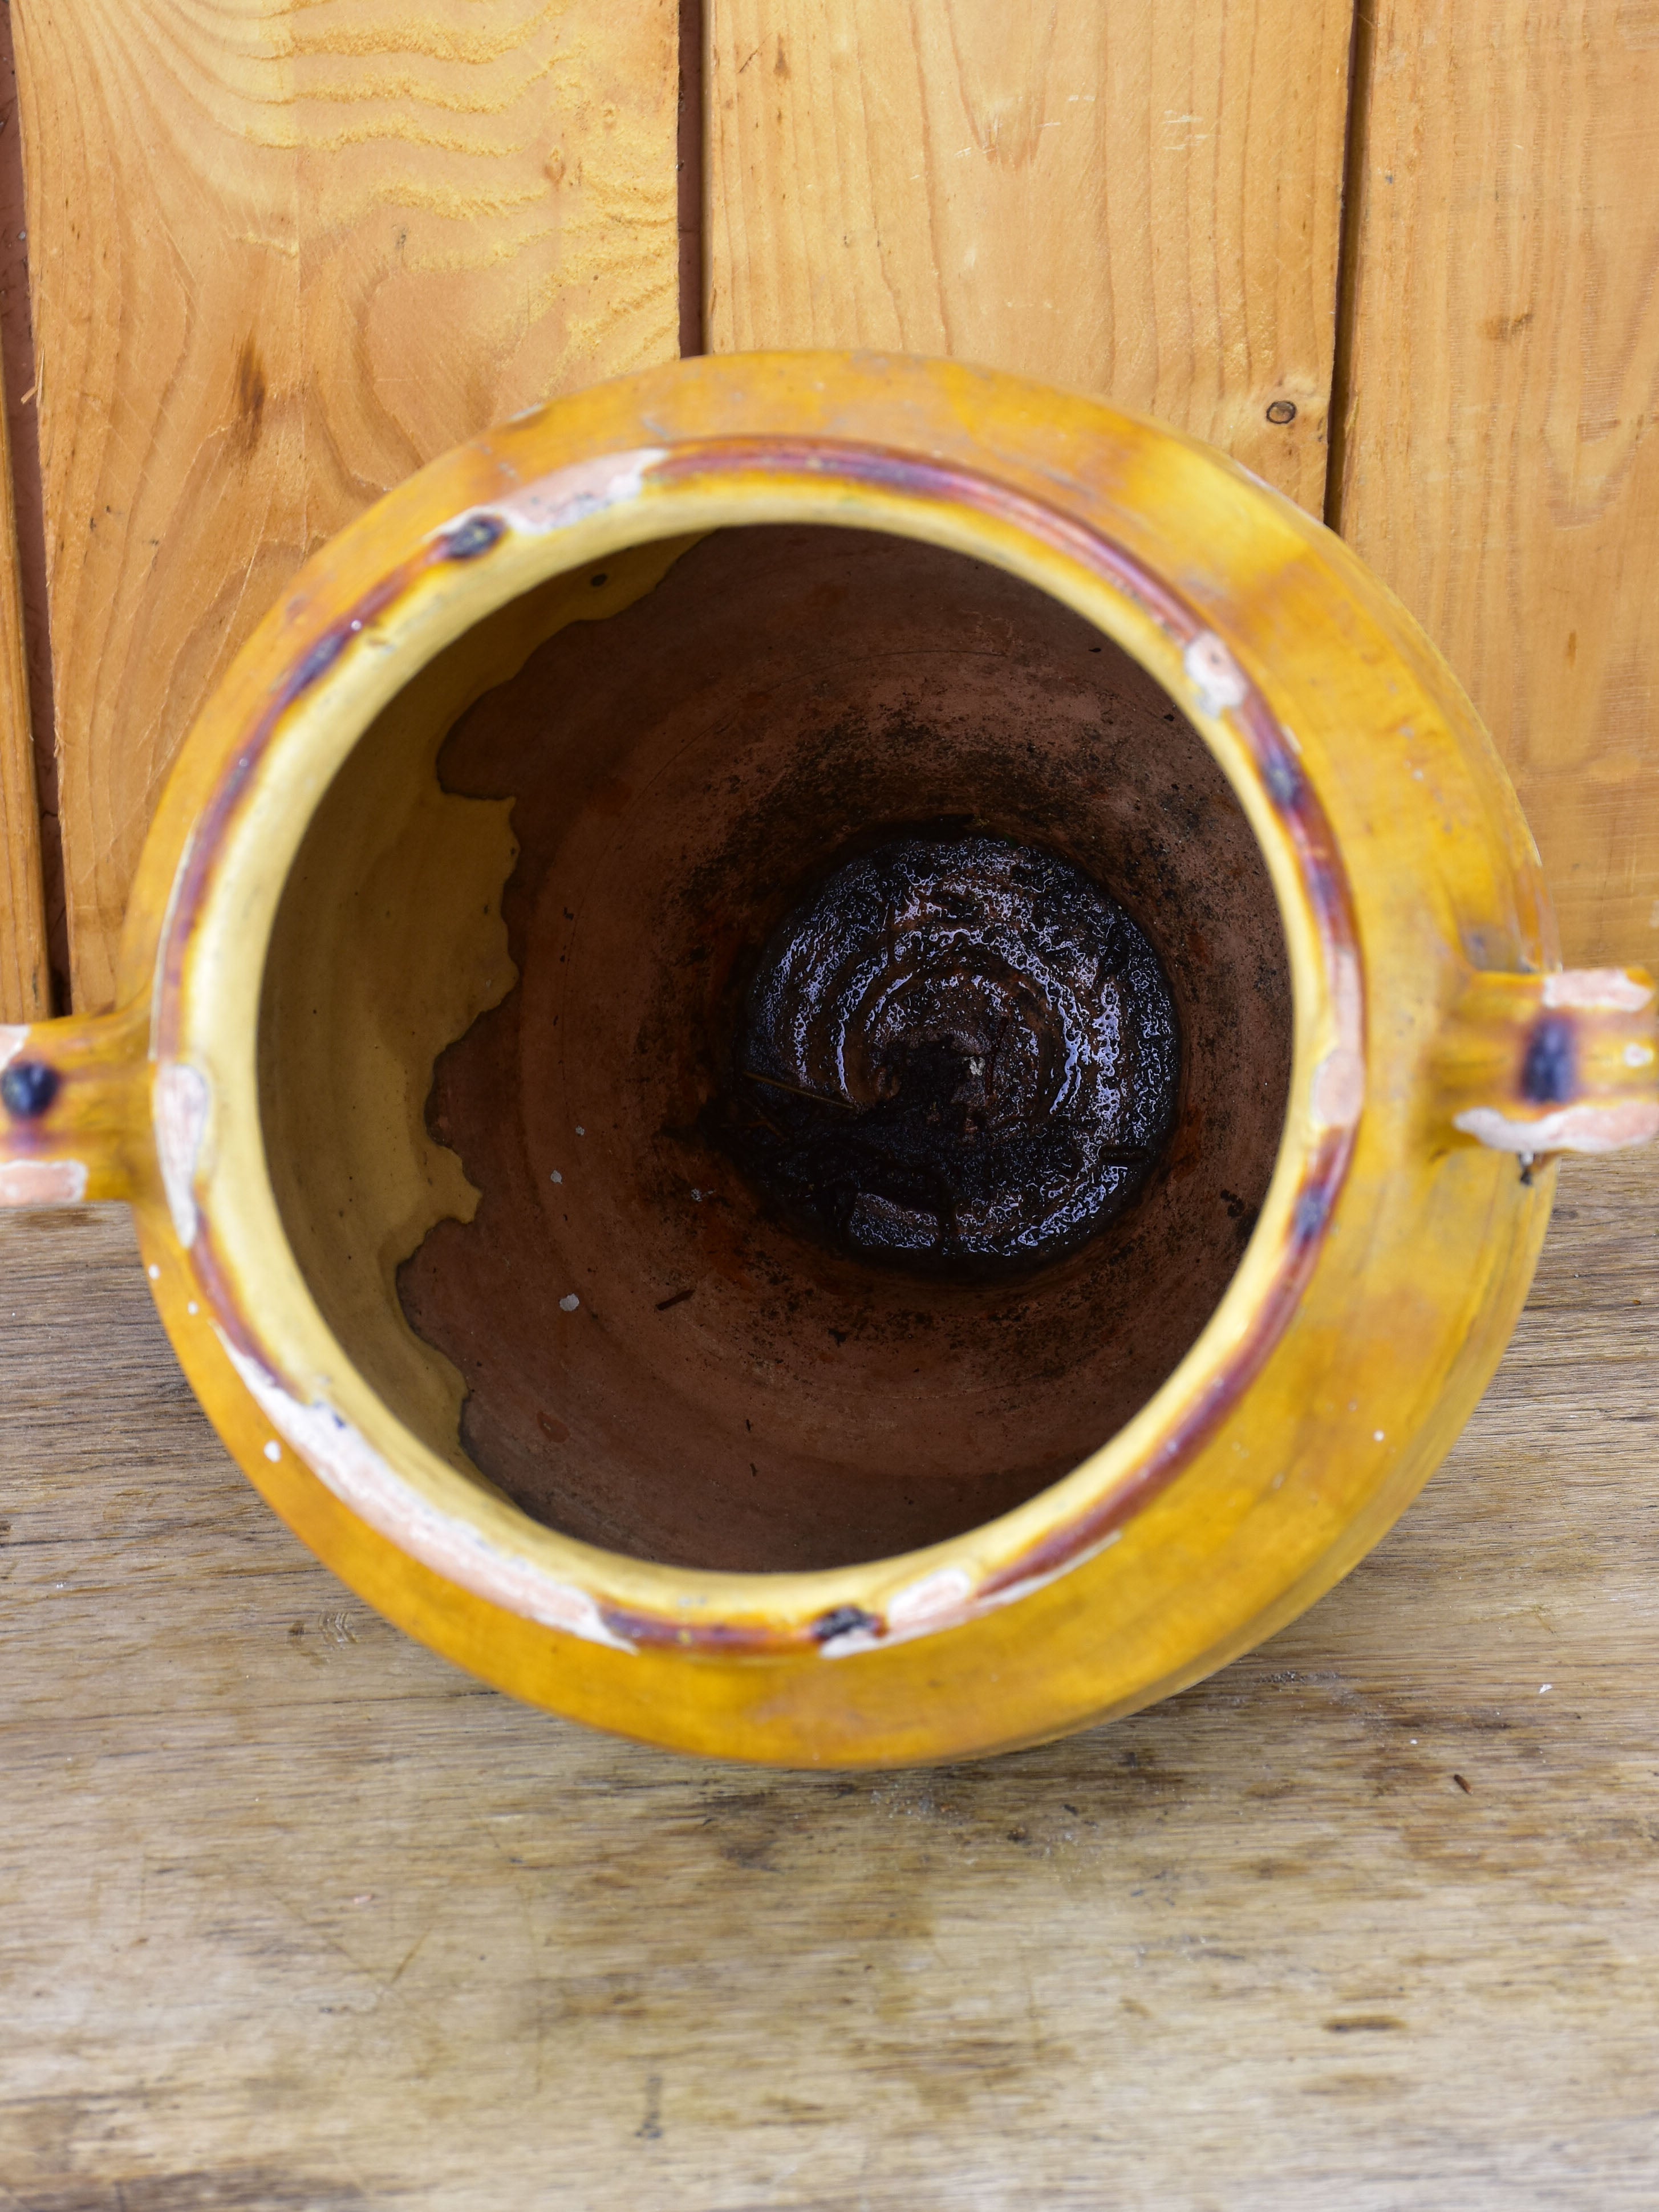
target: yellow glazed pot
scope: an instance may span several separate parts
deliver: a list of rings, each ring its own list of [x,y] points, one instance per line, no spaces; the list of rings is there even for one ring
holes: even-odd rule
[[[161,1316],[196,1392],[252,1483],[344,1581],[412,1633],[501,1688],[585,1721],[683,1750],[784,1764],[877,1765],[990,1753],[1138,1708],[1212,1669],[1304,1608],[1379,1539],[1447,1449],[1494,1368],[1528,1287],[1561,1152],[1644,1141],[1659,1127],[1651,986],[1639,971],[1562,972],[1534,846],[1491,745],[1452,678],[1403,611],[1333,536],[1217,452],[1091,400],[944,362],[805,354],[687,361],[551,404],[450,453],[380,501],[313,561],[258,630],[191,732],[149,836],[126,926],[119,1011],[1,1033],[4,1202],[128,1200]],[[935,1279],[830,1246],[753,1182],[732,1131],[791,1143],[789,1115],[865,1111],[866,1099],[729,1059],[777,930],[833,866],[866,870],[873,830],[941,852],[1033,847],[1105,886],[1151,942],[1181,1025],[1179,1096],[1117,1214],[1035,1272]],[[996,971],[1018,1039],[1043,1036],[1016,948]],[[908,975],[933,942],[933,916],[890,957]],[[970,1063],[988,1092],[1003,1030]]]

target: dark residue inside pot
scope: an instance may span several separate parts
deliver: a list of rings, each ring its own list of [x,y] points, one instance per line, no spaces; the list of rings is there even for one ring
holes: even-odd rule
[[[710,1113],[710,1133],[791,1218],[851,1256],[967,1280],[1033,1269],[1075,1249],[1132,1203],[1149,1176],[1173,1125],[1180,1048],[1171,994],[1153,948],[1121,907],[1079,868],[1051,851],[997,836],[907,835],[848,860],[795,906],[767,941],[740,1011],[730,1089]]]
[[[602,622],[570,622],[460,716],[439,758],[446,790],[494,805],[510,795],[518,860],[500,896],[517,981],[435,1065],[427,1123],[479,1193],[475,1212],[437,1223],[398,1272],[410,1328],[460,1371],[459,1447],[501,1492],[550,1527],[628,1555],[729,1571],[792,1572],[899,1554],[994,1521],[1062,1477],[1142,1407],[1202,1329],[1244,1250],[1278,1152],[1290,1062],[1290,983],[1272,885],[1247,817],[1202,739],[1149,676],[1077,614],[998,569],[919,542],[796,525],[720,531],[680,554],[652,589]]]

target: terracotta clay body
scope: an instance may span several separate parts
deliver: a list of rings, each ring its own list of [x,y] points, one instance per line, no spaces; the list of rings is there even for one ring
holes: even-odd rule
[[[1146,1401],[1198,1334],[1236,1267],[1273,1172],[1290,1068],[1290,983],[1273,891],[1250,829],[1221,771],[1170,697],[1092,627],[1016,579],[940,549],[841,529],[722,531],[683,555],[654,590],[610,620],[564,629],[461,720],[439,756],[444,785],[476,798],[512,798],[520,858],[503,905],[519,983],[441,1061],[429,1123],[483,1195],[473,1220],[438,1224],[399,1279],[410,1321],[467,1378],[461,1437],[479,1468],[550,1526],[645,1558],[747,1571],[825,1567],[915,1548],[974,1526],[1042,1490]],[[1123,901],[1163,960],[1184,1043],[1176,1121],[1137,1201],[1079,1252],[1022,1280],[928,1281],[830,1249],[783,1216],[723,1142],[743,994],[762,950],[802,890],[909,824],[954,823],[1057,854]]]

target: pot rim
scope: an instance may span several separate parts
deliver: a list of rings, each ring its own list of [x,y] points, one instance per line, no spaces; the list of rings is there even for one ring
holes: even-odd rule
[[[1312,1272],[1352,1159],[1364,1097],[1364,989],[1352,894],[1324,807],[1272,702],[1272,671],[1253,665],[1222,604],[1197,605],[1180,589],[1181,546],[1156,570],[1104,531],[1079,489],[1057,482],[1047,497],[989,441],[981,466],[821,431],[755,438],[665,434],[657,445],[569,444],[557,401],[446,456],[353,524],[312,562],[252,641],[212,705],[217,771],[205,785],[174,873],[152,973],[155,1141],[177,1237],[225,1352],[272,1430],[265,1456],[292,1449],[350,1510],[443,1577],[529,1619],[616,1649],[657,1646],[744,1657],[811,1649],[834,1657],[950,1629],[1028,1595],[1103,1551],[1191,1460],[1282,1337]],[[408,1428],[358,1373],[318,1308],[286,1237],[265,1161],[258,1097],[258,1027],[264,968],[283,885],[331,779],[383,706],[465,629],[532,586],[648,541],[776,521],[883,529],[987,560],[1066,604],[1139,662],[1197,728],[1245,809],[1272,878],[1291,969],[1296,1045],[1283,1132],[1270,1189],[1238,1268],[1194,1345],[1139,1413],[1065,1477],[998,1519],[915,1553],[805,1574],[737,1574],[661,1566],[562,1536],[467,1478]],[[1099,405],[1097,468],[1136,421]],[[1279,504],[1216,456],[1236,495]],[[684,372],[731,376],[740,359],[684,366]],[[444,519],[407,536],[404,512],[431,514]]]

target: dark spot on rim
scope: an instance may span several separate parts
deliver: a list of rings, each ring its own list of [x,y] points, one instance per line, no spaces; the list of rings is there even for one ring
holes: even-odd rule
[[[1531,1104],[1561,1104],[1571,1100],[1576,1086],[1577,1040],[1571,1018],[1559,1014],[1544,1014],[1535,1022],[1528,1039],[1520,1080],[1522,1097]]]
[[[878,1618],[857,1606],[845,1605],[830,1609],[811,1623],[811,1632],[815,1641],[823,1643],[854,1631],[879,1628]]]
[[[500,516],[481,514],[471,517],[446,535],[442,543],[443,556],[447,559],[463,561],[477,558],[491,549],[505,533],[506,525]]]
[[[62,1085],[58,1071],[46,1062],[33,1060],[14,1060],[0,1074],[0,1101],[15,1119],[36,1119],[49,1109]]]
[[[1290,758],[1283,753],[1274,753],[1263,762],[1263,775],[1271,796],[1277,805],[1285,811],[1300,805],[1303,795],[1303,783],[1299,770]]]
[[[341,653],[354,629],[350,627],[342,627],[326,634],[315,643],[296,665],[289,694],[290,698],[303,691],[326,672]]]
[[[595,574],[590,579],[591,586],[596,588],[604,586],[609,580],[608,572],[600,571]]]
[[[1322,1187],[1304,1190],[1298,1200],[1295,1217],[1295,1234],[1298,1239],[1309,1239],[1318,1236],[1324,1225],[1329,1211],[1330,1194]]]

